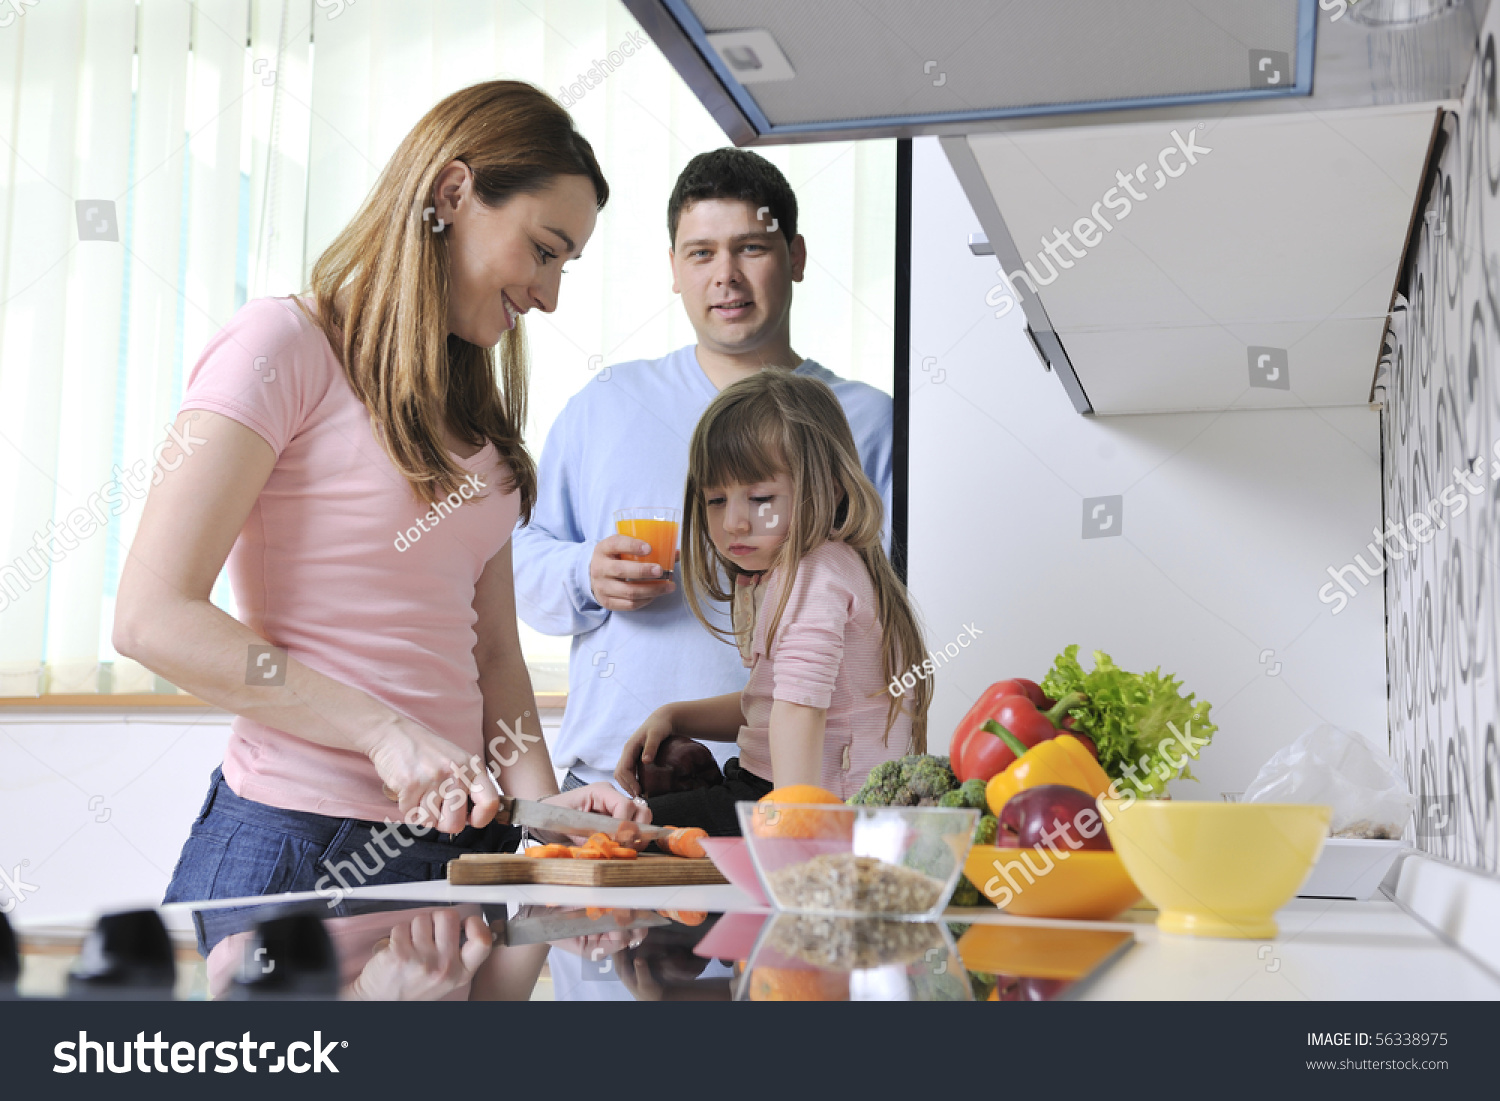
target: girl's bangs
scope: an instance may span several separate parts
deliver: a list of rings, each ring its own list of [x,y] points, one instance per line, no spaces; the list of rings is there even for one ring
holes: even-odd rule
[[[722,488],[732,485],[747,485],[772,479],[789,471],[783,454],[784,440],[774,409],[761,402],[744,402],[723,411],[705,435],[706,443],[701,483],[702,488]]]

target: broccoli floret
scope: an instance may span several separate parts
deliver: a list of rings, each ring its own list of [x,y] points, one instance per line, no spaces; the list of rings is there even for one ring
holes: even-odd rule
[[[965,797],[961,790],[956,789],[945,793],[938,799],[938,807],[962,809],[966,808]]]
[[[978,906],[980,902],[980,895],[977,888],[966,876],[961,875],[949,900],[949,906],[966,907]]]
[[[921,755],[904,759],[912,762],[906,773],[906,788],[916,796],[918,805],[931,805],[944,794],[958,786],[947,759],[928,755]]]
[[[958,790],[962,797],[963,801],[960,805],[979,810],[988,814],[986,796],[986,781],[978,779],[972,779],[962,784]]]
[[[975,845],[993,845],[997,836],[998,820],[994,815],[986,814],[979,819],[974,831],[972,840]]]
[[[929,755],[914,755],[895,760],[883,762],[872,769],[860,791],[847,802],[856,805],[891,806],[936,805],[943,795],[959,786],[949,767],[949,757]]]
[[[871,769],[863,786],[848,802],[857,805],[889,805],[900,787],[903,770],[903,759],[882,762]]]
[[[986,1001],[998,982],[996,974],[973,971],[969,971],[969,975],[974,1001]]]
[[[917,835],[912,839],[902,859],[903,866],[915,869],[940,880],[945,880],[955,868],[955,856],[953,847],[935,825],[929,825],[925,828],[918,827]]]

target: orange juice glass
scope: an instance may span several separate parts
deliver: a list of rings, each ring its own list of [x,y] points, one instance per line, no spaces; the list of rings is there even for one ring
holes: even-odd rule
[[[651,551],[644,555],[621,555],[624,559],[642,562],[656,562],[666,574],[674,569],[679,524],[679,510],[672,508],[636,508],[615,511],[616,533],[640,539],[650,545]]]

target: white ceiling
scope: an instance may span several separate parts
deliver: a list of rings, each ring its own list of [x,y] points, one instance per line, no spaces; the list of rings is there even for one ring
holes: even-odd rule
[[[1121,173],[1150,166],[1136,188],[1148,195],[1094,244],[1060,276],[1039,295],[1096,414],[1365,404],[1434,126],[1436,107],[1429,103],[1286,114],[1198,118],[968,135],[967,140],[1018,251],[1046,277],[1047,270],[1036,258],[1042,239],[1088,215]],[[1248,349],[1251,345],[1286,348],[1290,390],[1250,387]],[[1157,153],[1201,121],[1194,143],[1211,151],[1156,190]]]

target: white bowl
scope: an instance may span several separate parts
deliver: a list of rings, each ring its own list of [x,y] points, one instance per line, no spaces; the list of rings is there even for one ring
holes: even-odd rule
[[[1399,840],[1328,838],[1317,861],[1298,893],[1298,897],[1368,899],[1374,895],[1386,873],[1405,845]]]

